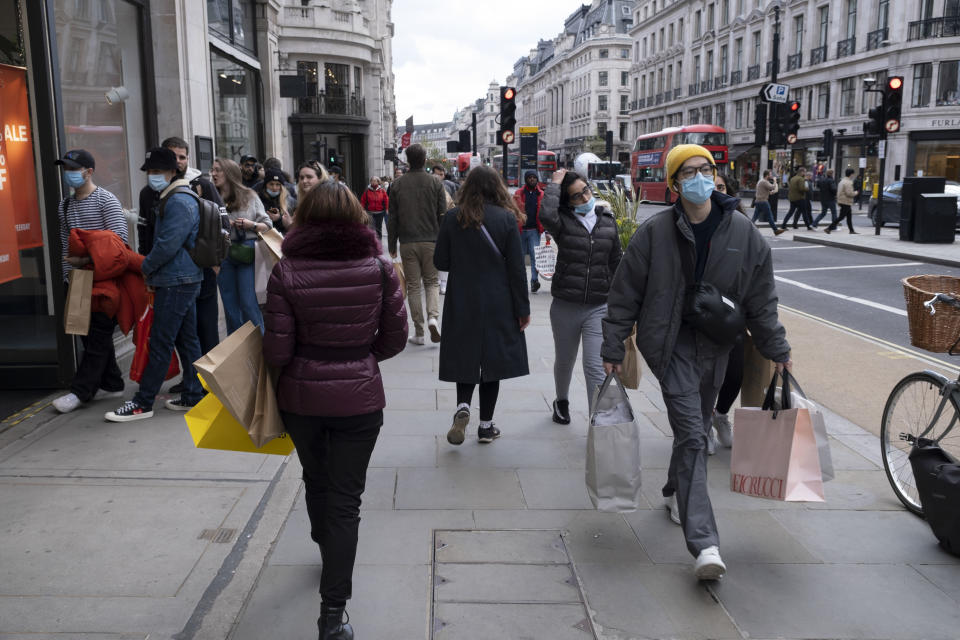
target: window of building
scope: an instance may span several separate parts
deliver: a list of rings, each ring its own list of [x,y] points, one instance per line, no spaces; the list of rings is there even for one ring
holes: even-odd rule
[[[676,65],[676,86],[682,88],[682,78],[683,70],[682,61],[678,61]]]
[[[826,46],[828,42],[829,20],[829,4],[818,8],[818,20],[819,26],[818,47],[822,47]]]
[[[735,101],[735,128],[740,129],[744,127],[743,118],[743,100]]]
[[[701,59],[699,55],[694,57],[693,83],[695,84],[700,82],[701,78]]]
[[[717,126],[724,127],[726,126],[726,104],[717,104],[714,109],[715,115],[715,123]]]
[[[736,11],[736,13],[738,16],[743,14],[744,10],[744,0],[737,0]]]
[[[658,71],[657,90],[658,93],[662,93],[664,86],[664,69],[660,68]]]
[[[620,112],[628,112],[628,95],[620,95]]]
[[[212,33],[236,46],[252,52],[256,51],[254,0],[207,0],[207,12],[209,29]]]
[[[860,114],[866,114],[870,108],[880,105],[882,99],[880,93],[863,91],[862,94]],[[874,87],[881,87],[886,85],[887,77],[888,73],[886,69],[859,78],[859,84],[863,84],[863,79],[867,77],[874,78],[876,81]]]
[[[856,33],[857,9],[857,0],[847,0],[846,21],[846,38],[851,38],[855,37]]]
[[[714,77],[714,51],[707,51],[706,79],[711,81]]]
[[[720,51],[720,75],[722,79],[726,80],[728,72],[728,45],[722,45]]]
[[[802,53],[803,47],[804,25],[804,17],[802,14],[794,17],[794,54],[798,54]]]
[[[659,50],[662,51],[665,47],[665,29],[661,27],[659,34]]]
[[[734,58],[734,70],[741,71],[743,70],[743,37],[735,39]]]
[[[297,61],[297,75],[304,77],[306,86],[306,97],[302,98],[298,98],[298,111],[301,113],[312,113],[316,112],[318,108],[317,103],[318,89],[319,67],[318,62],[312,61]]]
[[[258,126],[259,116],[259,86],[257,72],[243,64],[221,54],[215,50],[211,50],[211,67],[213,79],[213,109],[215,125],[215,140],[217,156],[235,159],[247,154],[260,157]]]
[[[643,52],[643,56],[647,58],[648,52],[647,43],[647,39],[645,36],[642,41]]]
[[[619,123],[619,141],[627,141],[628,137],[628,123]]]
[[[954,60],[940,62],[938,79],[936,105],[939,106],[952,106],[960,104],[960,61]]]
[[[628,84],[629,72],[627,71],[621,71],[620,78],[620,86],[625,88]]]
[[[818,85],[817,102],[817,119],[824,119],[829,118],[830,85],[829,83],[828,83],[823,83]]]
[[[752,64],[756,65],[760,64],[761,60],[761,46],[762,48],[761,32],[756,30],[753,34],[753,53]]]
[[[879,30],[888,28],[889,24],[889,0],[878,0],[877,29]]]
[[[701,113],[701,122],[704,124],[713,124],[712,113],[712,108],[708,106],[702,108]]]
[[[629,59],[630,49],[628,48],[621,48],[620,51],[620,57],[623,59]]]
[[[707,30],[713,30],[715,26],[715,5],[711,3],[707,8]]]
[[[608,124],[605,122],[597,122],[597,135],[602,138],[606,135]]]
[[[608,96],[604,95],[600,95],[598,98],[598,111],[607,111],[608,107]]]
[[[684,38],[684,17],[680,17],[678,23],[677,38],[679,42],[683,42]]]
[[[674,42],[674,25],[671,23],[668,27],[668,46],[673,46]]]
[[[721,0],[720,19],[720,26],[726,26],[729,21],[729,0]]]
[[[362,83],[363,71],[361,67],[354,66],[354,83],[352,88],[356,98],[362,97],[362,90],[363,92]]]
[[[673,87],[673,65],[668,65],[666,75],[666,90],[671,91]]]
[[[608,86],[608,73],[609,72],[605,71],[598,72],[599,84],[600,87],[604,87]]]
[[[599,52],[599,58],[603,59],[607,59],[609,56],[609,50],[607,49],[600,49]]]
[[[856,78],[852,77],[841,80],[840,87],[840,116],[849,116],[854,115],[855,111],[856,85]]]
[[[919,5],[920,11],[919,20],[925,20],[933,18],[934,4],[933,0],[920,0]]]
[[[932,63],[928,63],[914,64],[913,84],[911,106],[914,107],[929,107],[932,79]]]
[[[702,29],[701,20],[702,22],[701,10],[696,10],[694,18],[694,38],[700,37]]]

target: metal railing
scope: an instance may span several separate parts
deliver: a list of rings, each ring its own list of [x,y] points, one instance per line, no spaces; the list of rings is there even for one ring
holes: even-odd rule
[[[856,36],[843,40],[842,40],[837,43],[837,57],[840,58],[852,55],[856,52]]]
[[[742,71],[739,70],[731,72],[730,77],[730,85],[736,85],[741,83],[742,75]]]
[[[682,96],[682,88],[679,87],[674,89],[673,96],[673,100],[680,99]]]
[[[944,37],[951,37],[960,35],[960,16],[948,16],[946,17],[932,18],[920,21],[910,22],[908,26],[908,40],[914,40]]]
[[[787,71],[790,71],[802,68],[802,53],[795,53],[797,54],[787,55]]]
[[[341,115],[365,117],[365,99],[356,94],[346,95],[327,94],[321,90],[316,97],[301,98],[297,99],[297,109],[296,113],[310,115]]]
[[[824,46],[818,47],[811,50],[810,55],[810,65],[814,65],[824,63],[827,59],[827,47],[825,44]]]
[[[867,33],[867,39],[866,50],[868,51],[880,48],[888,38],[889,32],[889,28],[884,28]]]
[[[713,79],[714,88],[718,90],[724,88],[726,85],[726,74],[718,76]]]
[[[756,80],[760,78],[760,65],[756,64],[748,67],[747,72],[747,80],[749,81]]]
[[[766,63],[765,75],[768,77],[771,77],[773,73],[773,69],[774,61],[771,60]]]
[[[663,103],[663,95],[662,93],[658,93],[655,97],[655,105],[659,105]]]
[[[688,96],[694,96],[700,94],[700,87],[699,83],[692,83],[688,85]]]

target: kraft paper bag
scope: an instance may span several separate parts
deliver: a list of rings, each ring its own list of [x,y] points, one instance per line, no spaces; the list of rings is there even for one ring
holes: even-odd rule
[[[74,269],[69,272],[69,281],[68,290],[64,313],[64,330],[67,335],[87,335],[89,332],[91,317],[92,290],[94,273],[90,270],[82,269]]]
[[[258,233],[260,240],[269,251],[273,259],[274,264],[283,257],[282,250],[282,245],[284,237],[277,229],[272,228],[264,232]]]
[[[639,354],[635,343],[636,325],[634,325],[630,335],[624,342],[625,354],[620,375],[620,379],[623,385],[630,389],[638,389],[641,376],[641,366],[639,360]]]
[[[247,430],[252,425],[255,409],[255,403],[260,371],[263,366],[262,343],[262,335],[257,327],[249,321],[194,363],[197,371],[201,374],[211,393],[216,396],[226,409]]]
[[[294,443],[287,434],[282,433],[261,447],[256,446],[242,425],[234,419],[214,394],[210,392],[184,416],[196,448],[203,448],[288,456],[294,449]]]
[[[834,479],[835,475],[824,416],[818,404],[808,399],[797,383],[793,375],[784,371],[784,375],[789,376],[791,393],[791,407],[804,408],[809,411],[816,440],[822,476],[822,480],[826,482]]]
[[[269,245],[264,240],[260,240],[255,243],[255,258],[254,262],[255,284],[255,290],[258,304],[262,305],[266,304],[267,298],[267,286],[274,266],[278,261]]]
[[[400,290],[405,298],[406,296],[406,282],[405,273],[400,258],[395,258],[397,259],[393,259],[393,263],[394,269],[399,281],[400,286]]]
[[[731,490],[746,495],[784,501],[824,502],[824,497],[821,468],[814,429],[809,410],[805,408],[782,408],[776,411],[763,408],[740,408],[735,411],[736,436],[731,457]],[[773,405],[775,375],[764,401],[764,407]],[[781,398],[781,406],[789,406],[789,387]]]
[[[767,384],[775,371],[775,364],[771,361],[764,358],[756,348],[752,339],[749,335],[744,336],[743,346],[744,352],[743,380],[741,389],[740,402],[741,407],[758,407],[762,405]]]
[[[639,428],[637,424],[624,387],[616,373],[609,375],[597,390],[593,399],[588,431],[585,475],[587,491],[592,503],[598,510],[618,513],[635,511],[640,503],[641,476]]]
[[[263,362],[259,372],[255,399],[253,420],[248,431],[251,441],[258,447],[262,447],[272,440],[283,436],[285,429],[278,407],[275,386],[276,377],[272,369]]]

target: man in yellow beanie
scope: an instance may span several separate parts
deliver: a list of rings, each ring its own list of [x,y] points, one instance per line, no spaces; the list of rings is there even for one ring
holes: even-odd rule
[[[623,342],[637,324],[636,344],[659,382],[675,441],[663,493],[670,518],[682,526],[688,550],[694,556],[694,575],[701,580],[719,580],[726,568],[719,554],[719,536],[707,489],[707,446],[713,409],[724,374],[729,352],[745,325],[761,354],[777,363],[777,370],[791,367],[790,348],[779,320],[770,247],[748,218],[736,211],[737,199],[713,190],[716,166],[710,152],[701,146],[687,144],[672,148],[666,159],[667,181],[680,200],[641,224],[632,238],[615,275],[608,298],[608,311],[603,323],[604,342],[601,353],[607,373],[619,371],[624,355]]]

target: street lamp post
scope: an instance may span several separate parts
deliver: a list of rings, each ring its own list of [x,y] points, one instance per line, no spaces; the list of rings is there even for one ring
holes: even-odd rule
[[[874,225],[875,235],[880,235],[883,222],[883,203],[882,198],[884,182],[884,178],[886,154],[885,142],[886,138],[886,129],[881,129],[877,134],[878,136],[878,153],[880,162],[877,184],[877,213],[874,218]],[[881,93],[881,113],[886,113],[886,91],[883,89],[876,89],[872,88],[876,82],[876,78],[864,78],[864,92]],[[866,131],[864,131],[864,158],[866,158],[866,146],[867,138]],[[882,154],[879,152],[881,141],[884,147]],[[862,207],[862,198],[863,194],[861,192],[861,209]],[[863,183],[861,180],[861,190]],[[868,205],[868,215],[869,213],[869,203]]]

